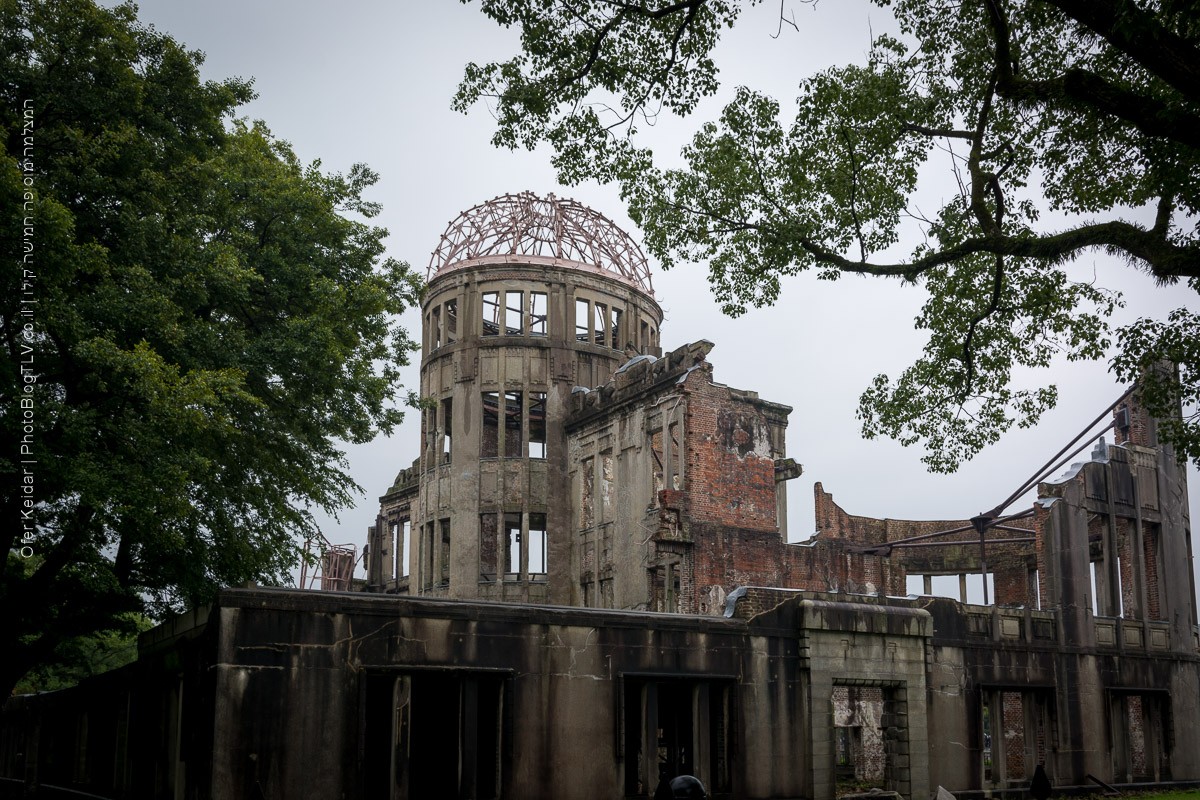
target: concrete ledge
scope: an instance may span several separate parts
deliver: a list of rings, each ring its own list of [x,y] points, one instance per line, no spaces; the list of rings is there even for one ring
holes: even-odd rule
[[[802,628],[819,630],[885,634],[896,636],[931,637],[933,633],[933,617],[928,611],[911,607],[805,599],[800,602]]]

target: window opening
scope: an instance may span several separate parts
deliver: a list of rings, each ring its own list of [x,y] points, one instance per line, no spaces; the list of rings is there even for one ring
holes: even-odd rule
[[[437,306],[432,309],[431,316],[431,334],[433,338],[432,348],[435,349],[442,347],[441,314],[441,307]]]
[[[437,563],[436,554],[435,523],[431,521],[423,526],[424,530],[422,561],[422,584],[424,589],[431,589],[434,584],[435,567]]]
[[[450,580],[450,519],[446,518],[439,521],[440,533],[440,584],[448,587]]]
[[[523,292],[506,291],[505,296],[505,335],[521,335],[523,331]]]
[[[530,513],[529,518],[528,543],[529,543],[528,570],[531,576],[536,575],[544,576],[547,572],[547,557],[546,548],[547,544],[546,521],[546,515],[542,513]]]
[[[529,458],[546,459],[546,392],[529,392]]]
[[[622,754],[625,765],[625,795],[647,797],[654,793],[661,780],[683,774],[703,774],[711,796],[731,791],[730,746],[731,693],[726,682],[680,679],[659,680],[628,676],[623,679],[622,715],[623,723]]]
[[[499,797],[503,772],[508,769],[511,749],[504,746],[505,730],[511,730],[511,716],[504,711],[505,678],[489,674],[427,671],[405,674],[376,674],[367,676],[364,728],[361,745],[364,797],[387,797],[403,800],[436,797],[468,797],[491,798]]]
[[[485,458],[497,457],[499,453],[498,447],[499,435],[499,392],[485,392],[482,394],[483,420],[481,434],[481,442],[480,457]]]
[[[594,343],[602,346],[606,345],[607,306],[597,302],[594,306],[593,339]]]
[[[1053,731],[1052,710],[1055,705],[1053,690],[1005,690],[984,687],[981,691],[981,712],[983,773],[985,781],[1000,787],[1011,786],[1027,780],[1032,776],[1035,764],[1045,763],[1053,743]]]
[[[482,297],[482,336],[495,336],[500,334],[500,301],[498,292],[483,292]]]
[[[594,521],[593,487],[594,465],[594,458],[587,458],[582,461],[581,466],[580,480],[581,484],[580,491],[580,509],[579,526],[580,530],[591,528]]]
[[[480,580],[484,582],[491,582],[497,580],[497,515],[493,513],[480,514],[480,541],[479,545],[480,559]]]
[[[451,445],[452,437],[452,398],[447,398],[442,401],[442,419],[443,443],[442,447],[443,463],[450,463],[452,449]]]
[[[993,743],[993,733],[992,729],[993,717],[991,705],[991,693],[985,693],[981,714],[983,746],[982,751],[984,780],[992,781],[994,776],[993,769],[992,747]]]
[[[643,321],[640,324],[639,351],[644,354],[647,353],[650,346],[649,337],[649,327],[647,322]]]
[[[1171,779],[1169,755],[1172,744],[1172,723],[1170,703],[1166,692],[1138,692],[1134,693],[1115,693],[1110,696],[1110,716],[1112,728],[1114,775],[1118,782],[1158,782]]]
[[[523,415],[522,392],[505,392],[505,415],[504,456],[509,457],[520,457],[522,453],[522,421]]]
[[[681,564],[672,562],[648,569],[649,574],[651,594],[651,606],[652,610],[663,613],[677,613],[679,609],[679,598],[681,590]]]
[[[835,742],[835,771],[838,795],[885,788],[888,760],[886,739],[889,726],[884,724],[885,702],[884,689],[878,686],[834,686],[831,699]]]
[[[960,575],[908,573],[906,581],[906,593],[920,595],[951,598],[957,600],[961,599],[959,585]]]
[[[575,337],[577,341],[586,342],[589,340],[589,327],[590,323],[589,319],[590,315],[589,304],[587,300],[577,298],[575,302]]]
[[[444,322],[445,336],[444,334],[445,343],[449,344],[457,341],[457,299],[452,299],[447,301],[445,305]]]
[[[409,555],[411,551],[411,522],[408,518],[401,522],[401,546],[398,553],[399,565],[399,573],[400,577],[405,578],[409,577],[410,573]]]
[[[610,331],[610,347],[613,349],[623,349],[623,345],[620,340],[621,338],[621,324],[622,312],[615,307],[611,309],[611,317],[609,329]]]
[[[521,513],[504,513],[505,535],[504,539],[505,545],[504,559],[506,568],[506,578],[510,580],[519,579],[521,571]]]
[[[664,488],[664,468],[663,455],[664,451],[663,432],[661,428],[650,434],[650,447],[652,459],[651,474],[653,497],[653,502],[656,507],[659,501],[659,494]]]
[[[1121,617],[1121,606],[1122,594],[1120,586],[1114,594],[1108,587],[1109,582],[1104,559],[1102,557],[1089,563],[1091,588],[1091,608],[1094,616],[1113,617]],[[1111,609],[1112,599],[1115,595],[1116,601],[1116,607]],[[1116,576],[1120,577],[1119,566]]]
[[[531,336],[547,336],[547,294],[543,292],[530,292],[530,296],[528,331]]]
[[[396,578],[399,574],[399,563],[402,557],[399,546],[399,524],[394,522],[390,526],[389,533],[390,531],[389,541],[394,557],[386,567],[384,577],[390,579]]]

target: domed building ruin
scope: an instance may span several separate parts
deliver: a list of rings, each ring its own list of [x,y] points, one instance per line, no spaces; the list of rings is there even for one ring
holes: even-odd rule
[[[1004,502],[972,519],[913,521],[852,516],[816,483],[816,536],[789,544],[784,484],[802,472],[784,446],[790,408],[716,382],[707,341],[661,347],[662,314],[644,256],[631,238],[598,213],[571,201],[519,193],[478,205],[452,221],[433,253],[422,307],[421,430],[414,460],[385,493],[367,541],[366,579],[351,587],[348,570],[317,590],[253,587],[223,589],[215,601],[143,634],[137,661],[66,691],[10,699],[0,732],[0,775],[19,783],[109,798],[264,797],[650,799],[671,776],[695,775],[716,799],[833,800],[865,786],[905,800],[1029,797],[1039,769],[1056,792],[1078,794],[1097,787],[1200,787],[1200,654],[1185,470],[1130,388],[1101,414],[1115,442],[1089,438],[1090,425]],[[324,564],[353,566],[353,548],[325,551]],[[982,581],[984,603],[968,602],[967,581]],[[933,596],[933,585],[950,582],[958,597]]]
[[[712,382],[708,342],[694,343],[663,356],[659,341],[662,319],[645,256],[631,238],[600,213],[572,201],[526,193],[500,197],[464,212],[448,226],[431,258],[423,310],[421,393],[423,404],[420,455],[386,494],[368,546],[368,587],[374,590],[440,597],[698,613],[721,612],[726,592],[749,577],[777,583],[777,571],[762,573],[749,559],[764,547],[779,548],[786,539],[784,480],[799,474],[799,467],[783,455],[788,408]],[[735,527],[757,542],[742,548],[696,546]],[[712,491],[719,481],[741,497],[683,506],[702,484]]]

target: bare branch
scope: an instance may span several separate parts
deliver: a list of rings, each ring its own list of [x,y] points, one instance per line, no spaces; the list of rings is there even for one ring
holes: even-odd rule
[[[776,33],[770,37],[774,39],[778,39],[782,31],[782,26],[785,22],[799,32],[799,28],[795,20],[795,16],[793,11],[792,19],[788,20],[784,15],[784,6],[785,0],[780,0],[779,23]]]

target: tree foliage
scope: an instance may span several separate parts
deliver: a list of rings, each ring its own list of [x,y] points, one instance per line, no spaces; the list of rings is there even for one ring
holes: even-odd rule
[[[130,613],[118,616],[110,627],[62,641],[49,658],[41,662],[19,680],[14,690],[15,694],[29,694],[59,690],[74,686],[86,679],[132,663],[137,659],[139,634],[152,628],[155,622],[143,615]]]
[[[145,611],[155,615],[208,600],[217,586],[252,580],[280,582],[298,559],[297,539],[315,530],[309,509],[345,506],[354,487],[334,438],[359,443],[399,422],[395,379],[413,345],[393,317],[416,299],[420,284],[405,264],[383,259],[385,231],[367,222],[380,210],[362,197],[377,176],[361,164],[342,176],[303,163],[262,125],[236,120],[232,114],[253,95],[246,81],[203,82],[197,72],[203,56],[137,21],[133,5],[104,9],[87,0],[4,0],[0,5],[0,194],[4,218],[0,244],[9,263],[0,295],[1,372],[0,422],[4,439],[3,530],[9,545],[0,591],[0,646],[8,685],[68,641],[121,627],[124,614]]]
[[[461,111],[485,98],[499,121],[493,142],[506,148],[551,143],[561,179],[617,181],[650,251],[668,268],[680,262],[706,262],[715,295],[729,315],[778,300],[781,278],[812,269],[822,279],[857,273],[921,283],[930,298],[915,323],[930,335],[922,357],[895,378],[880,374],[861,396],[863,433],[925,443],[929,468],[948,472],[1015,425],[1031,425],[1057,400],[1054,386],[1017,386],[1015,370],[1048,366],[1055,356],[1076,360],[1110,358],[1120,381],[1144,380],[1152,412],[1170,418],[1200,391],[1196,317],[1185,311],[1114,330],[1107,320],[1122,297],[1070,276],[1069,262],[1090,250],[1113,254],[1165,284],[1200,288],[1200,246],[1195,223],[1200,200],[1200,7],[1189,0],[875,0],[894,14],[902,34],[877,36],[864,63],[833,67],[803,79],[787,119],[775,99],[742,87],[717,120],[700,125],[678,168],[660,168],[636,134],[659,113],[690,114],[719,87],[712,49],[748,3],[731,0],[481,0],[481,10],[501,24],[521,29],[522,52],[507,62],[468,66],[454,103]],[[935,213],[921,214],[913,200],[930,159],[946,168],[958,188]],[[1193,415],[1164,429],[1181,453],[1200,462],[1200,421]],[[1180,385],[1149,368],[1165,359],[1179,364]],[[906,258],[890,257],[896,246],[916,241]]]

